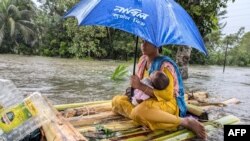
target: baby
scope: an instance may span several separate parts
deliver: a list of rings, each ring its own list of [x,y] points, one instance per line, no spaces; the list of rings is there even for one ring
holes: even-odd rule
[[[169,79],[163,72],[159,71],[156,71],[150,74],[149,78],[145,78],[141,80],[142,83],[153,89],[162,90],[166,88],[169,84]],[[142,91],[138,89],[135,89],[134,91],[134,95],[131,99],[132,104],[136,106],[137,105],[143,101],[151,97],[149,96]],[[128,93],[128,92],[129,91],[125,92]]]

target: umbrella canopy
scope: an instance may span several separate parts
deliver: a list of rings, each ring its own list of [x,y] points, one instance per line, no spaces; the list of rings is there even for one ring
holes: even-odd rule
[[[133,34],[138,36],[144,39],[158,47],[165,45],[172,44],[179,45],[183,45],[191,47],[198,49],[201,53],[208,54],[201,36],[195,24],[192,19],[184,9],[178,4],[173,0],[82,0],[70,10],[66,13],[65,17],[76,17],[79,25],[98,25],[116,28]]]

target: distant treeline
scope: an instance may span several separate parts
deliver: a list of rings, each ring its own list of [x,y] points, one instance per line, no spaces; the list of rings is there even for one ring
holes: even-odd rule
[[[74,58],[86,58],[109,59],[113,59],[128,60],[133,57],[135,42],[135,37],[132,35],[119,30],[105,27],[96,27],[92,26],[84,27],[79,27],[76,20],[72,18],[66,19],[62,18],[66,11],[80,0],[58,0],[54,1],[46,0],[37,0],[41,3],[40,8],[30,0],[2,0],[0,3],[0,53],[9,53],[31,55],[38,55],[55,57]],[[218,12],[220,8],[225,7],[229,0],[212,0],[208,2],[204,1],[198,1],[191,0],[179,2],[189,13],[195,21],[203,37],[209,52],[209,56],[205,56],[195,50],[192,51],[192,56],[189,63],[196,64],[216,64],[221,65],[224,61],[225,48],[228,46],[228,51],[227,64],[234,65],[246,66],[250,64],[249,53],[249,39],[250,34],[248,33],[244,34],[244,30],[239,30],[239,32],[225,37],[221,37],[220,30],[223,25],[218,23],[218,18],[226,13],[226,11],[222,11]],[[177,48],[173,46],[166,46],[163,50],[163,54],[175,58]]]

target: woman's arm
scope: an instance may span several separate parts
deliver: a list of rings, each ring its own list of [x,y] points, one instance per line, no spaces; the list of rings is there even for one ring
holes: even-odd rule
[[[132,87],[136,89],[138,89],[142,91],[146,94],[150,96],[151,97],[155,97],[154,94],[154,93],[153,89],[142,83],[140,81],[139,77],[137,75],[133,75],[133,77],[132,75],[130,79],[131,87]]]
[[[142,83],[141,83],[139,78],[137,77],[139,76],[133,75],[130,80],[131,84],[132,87],[136,89],[138,89],[142,91],[146,94],[150,96],[151,97],[155,97],[158,99],[156,100],[163,101],[163,100],[167,101],[172,100],[170,99],[174,98],[174,78],[171,73],[167,68],[164,68],[163,72],[167,75],[169,79],[169,83],[168,87],[163,90],[159,90],[153,89]]]

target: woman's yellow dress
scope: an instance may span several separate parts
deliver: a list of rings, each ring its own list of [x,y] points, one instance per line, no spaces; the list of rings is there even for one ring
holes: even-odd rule
[[[174,79],[172,75],[168,69],[164,67],[163,72],[168,76],[169,80],[169,85],[166,89],[162,90],[158,90],[154,89],[154,94],[156,98],[151,98],[144,101],[138,105],[136,106],[132,105],[127,96],[123,95],[119,95],[114,97],[112,101],[112,107],[113,111],[124,116],[129,118],[142,125],[144,125],[148,127],[152,130],[162,129],[170,131],[176,130],[180,123],[179,111],[174,93]],[[144,78],[149,76],[148,70],[144,70]]]

